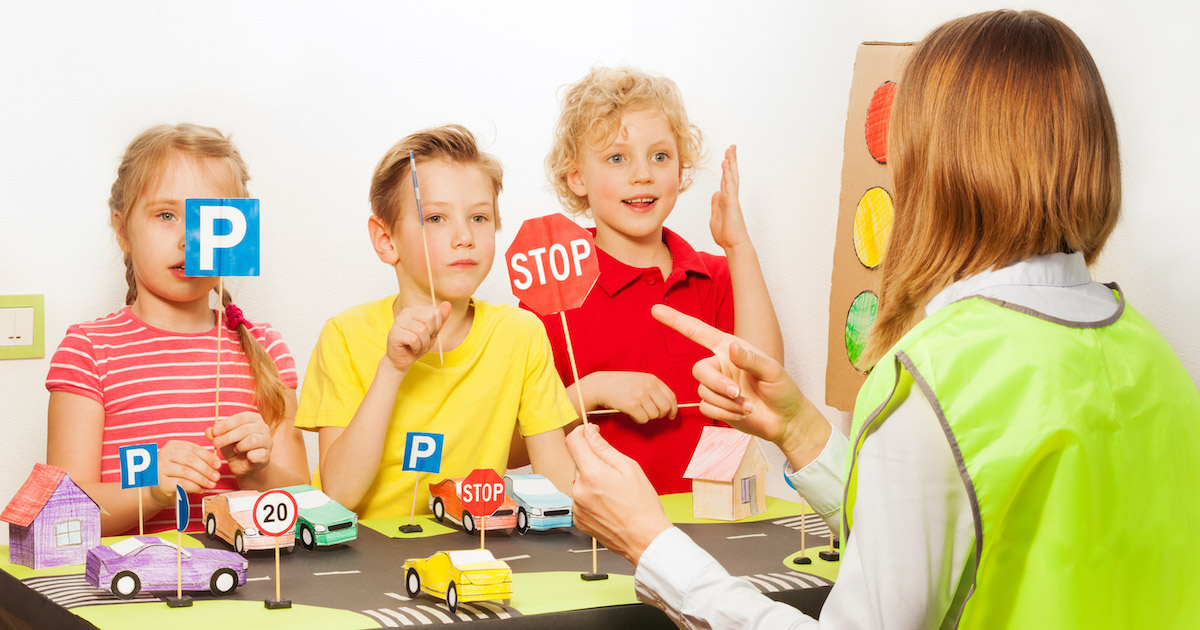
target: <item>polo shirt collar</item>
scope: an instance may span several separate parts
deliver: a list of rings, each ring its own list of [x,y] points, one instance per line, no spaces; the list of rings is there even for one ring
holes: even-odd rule
[[[706,277],[711,275],[706,264],[693,247],[679,235],[664,227],[663,238],[672,256],[673,268],[666,282],[669,286],[684,279],[691,273]],[[642,276],[648,268],[638,268],[626,264],[597,248],[600,275],[596,284],[611,297]],[[596,228],[589,228],[590,232],[595,236]]]

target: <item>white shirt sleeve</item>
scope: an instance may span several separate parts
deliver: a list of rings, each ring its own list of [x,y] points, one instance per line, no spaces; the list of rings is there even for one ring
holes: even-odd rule
[[[960,580],[973,551],[974,525],[969,501],[956,463],[934,410],[919,390],[906,398],[863,445],[858,460],[858,494],[854,510],[853,535],[845,542],[837,581],[823,609],[819,623],[798,611],[762,595],[755,586],[731,575],[676,527],[665,531],[646,549],[634,574],[638,599],[661,608],[682,628],[782,628],[839,630],[853,628],[938,628],[948,616],[953,620],[965,591]],[[829,509],[830,485],[840,497],[833,509],[840,515],[841,469],[824,451],[814,463],[788,475],[823,517]],[[844,454],[846,441],[834,432],[826,452],[840,439]],[[782,557],[792,549],[778,549]]]

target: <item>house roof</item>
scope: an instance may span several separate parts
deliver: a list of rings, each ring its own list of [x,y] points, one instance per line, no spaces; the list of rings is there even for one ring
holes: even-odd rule
[[[38,515],[59,486],[66,473],[64,469],[39,463],[36,463],[32,472],[11,501],[0,515],[0,520],[22,526],[28,526]]]
[[[731,481],[739,466],[748,448],[760,449],[750,434],[729,427],[705,426],[689,464],[683,476],[689,479],[699,479],[711,481]]]

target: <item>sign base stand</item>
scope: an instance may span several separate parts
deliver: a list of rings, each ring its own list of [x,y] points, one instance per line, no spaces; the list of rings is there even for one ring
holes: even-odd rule
[[[831,551],[822,551],[818,554],[821,559],[828,561],[836,561],[840,560],[840,556],[839,552],[830,550]]]
[[[609,579],[609,575],[606,573],[581,573],[581,580],[588,581],[594,581],[605,580]]]
[[[264,607],[271,610],[280,609],[288,609],[292,607],[292,603],[291,600],[268,600],[264,600]]]
[[[808,565],[812,563],[812,559],[806,556],[801,556],[793,559],[793,563],[799,565]]]
[[[168,597],[164,599],[170,608],[176,608],[189,607],[193,606],[193,601],[191,597],[187,596],[183,596],[179,597]]]
[[[399,527],[399,531],[406,534],[416,533],[423,532],[422,526],[417,524],[407,524]]]

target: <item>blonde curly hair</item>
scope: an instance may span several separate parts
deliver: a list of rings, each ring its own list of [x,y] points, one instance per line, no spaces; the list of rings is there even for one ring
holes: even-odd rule
[[[569,87],[564,97],[552,147],[546,159],[547,173],[556,193],[568,213],[577,216],[590,216],[587,197],[574,194],[567,184],[567,174],[579,165],[580,157],[585,149],[601,147],[611,141],[619,131],[622,116],[629,111],[661,111],[666,118],[673,132],[678,146],[681,169],[680,192],[685,190],[692,184],[692,176],[697,163],[702,157],[702,132],[689,121],[678,86],[667,77],[655,76],[627,67],[615,68],[593,67],[584,78]]]

